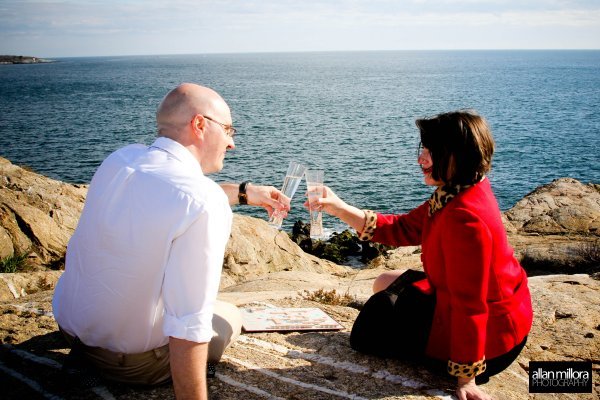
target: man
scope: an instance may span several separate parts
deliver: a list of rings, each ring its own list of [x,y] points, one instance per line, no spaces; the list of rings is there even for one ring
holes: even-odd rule
[[[141,384],[159,384],[172,377],[176,396],[188,399],[206,398],[206,364],[219,360],[225,348],[240,333],[241,319],[236,307],[216,300],[225,248],[230,234],[232,215],[230,205],[240,202],[265,207],[270,213],[275,209],[289,210],[289,200],[273,187],[229,184],[218,185],[204,175],[222,170],[226,151],[234,148],[232,119],[229,108],[223,99],[211,89],[186,83],[168,93],[157,110],[158,139],[150,146],[131,145],[116,151],[105,160],[94,175],[78,226],[68,245],[65,271],[58,282],[53,300],[54,315],[67,340],[107,378],[122,382]]]

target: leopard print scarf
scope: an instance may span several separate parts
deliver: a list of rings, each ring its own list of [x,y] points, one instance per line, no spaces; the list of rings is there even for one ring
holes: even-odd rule
[[[428,214],[430,217],[436,212],[443,208],[449,202],[460,192],[474,185],[458,185],[452,186],[448,185],[444,185],[437,188],[428,200],[429,204],[429,209]]]

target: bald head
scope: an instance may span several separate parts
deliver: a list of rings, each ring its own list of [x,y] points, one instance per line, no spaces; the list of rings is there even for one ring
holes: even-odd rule
[[[229,108],[220,95],[212,89],[194,84],[188,83],[184,83],[169,92],[165,97],[157,109],[156,116],[159,136],[165,136],[177,140],[181,134],[192,120],[197,114],[213,116],[224,119],[224,123],[231,123],[231,117]]]

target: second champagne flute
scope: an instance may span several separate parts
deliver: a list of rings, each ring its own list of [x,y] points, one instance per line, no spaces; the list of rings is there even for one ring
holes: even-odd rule
[[[320,204],[318,204],[317,200],[323,197],[323,193],[324,187],[323,188],[324,170],[306,170],[306,176],[307,192],[308,196],[310,217],[310,237],[313,239],[319,239],[323,237],[322,213]]]

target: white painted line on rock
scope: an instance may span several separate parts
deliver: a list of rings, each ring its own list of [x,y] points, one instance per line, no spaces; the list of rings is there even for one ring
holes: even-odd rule
[[[39,383],[7,367],[0,361],[0,371],[2,371],[8,375],[22,382],[28,386],[33,390],[41,395],[45,398],[51,400],[64,400],[60,397],[45,391]]]
[[[432,390],[428,390],[424,391],[431,396],[444,400],[456,400],[456,397],[455,397],[451,395],[447,395],[442,391],[438,389],[434,389]]]
[[[276,308],[276,306],[270,303],[263,302],[259,301],[255,301],[244,305],[244,307],[249,307],[260,306],[268,308]]]
[[[245,336],[240,336],[237,341],[255,345],[266,350],[271,350],[283,355],[288,356],[292,358],[305,360],[336,367],[350,372],[364,374],[368,374],[371,370],[367,367],[362,366],[349,362],[342,362],[334,360],[329,357],[311,353],[305,353],[300,351],[287,348],[287,347],[253,338],[239,340],[241,337],[246,338]],[[247,346],[236,343],[236,345],[250,349],[260,351]]]
[[[521,375],[516,372],[509,369],[506,370],[509,372],[528,385],[529,385],[529,379]]]
[[[35,363],[43,365],[56,369],[62,369],[62,364],[52,359],[35,355],[27,351],[16,349],[10,345],[5,344],[1,345],[6,349],[12,354],[16,355],[26,360],[31,361]],[[94,393],[105,400],[116,400],[115,398],[105,386],[100,385],[92,388],[91,389]]]
[[[386,370],[379,370],[371,374],[372,377],[385,380],[392,383],[399,384],[406,387],[414,389],[422,389],[426,387],[426,384],[410,378],[400,375],[393,374]]]
[[[338,391],[299,381],[280,375],[269,370],[248,362],[236,359],[232,357],[223,355],[221,358],[242,366],[248,369],[253,370],[268,376],[293,385],[325,393],[332,395],[353,400],[367,400],[366,398],[353,394],[342,391]]]
[[[217,373],[216,376],[218,379],[229,385],[240,388],[260,396],[273,400],[285,400],[285,399],[273,395],[269,393],[254,386],[248,385],[241,382],[237,381],[230,377],[221,373]]]
[[[48,311],[41,310],[38,308],[31,305],[15,304],[9,304],[9,306],[11,306],[22,312],[31,312],[35,314],[40,315],[51,317],[53,318],[54,316],[52,312]]]
[[[385,370],[380,370],[373,373],[370,368],[346,361],[342,362],[336,360],[329,357],[311,353],[307,353],[297,350],[293,350],[281,345],[268,342],[255,338],[243,335],[239,335],[236,342],[250,344],[280,353],[293,358],[298,358],[334,367],[354,373],[358,373],[368,375],[378,379],[382,379],[392,383],[397,384],[414,389],[422,389],[428,386],[424,383],[404,376],[392,374]]]
[[[48,358],[37,356],[29,352],[24,350],[16,349],[13,346],[4,344],[2,347],[7,348],[9,352],[18,356],[26,360],[30,361],[56,369],[61,369],[63,365],[54,360]]]
[[[116,399],[105,386],[96,386],[90,389],[92,391],[101,398],[105,400],[116,400]]]
[[[8,281],[7,284],[7,286],[9,290],[14,297],[16,299],[17,299],[22,296],[18,293],[15,287],[12,282]]]

